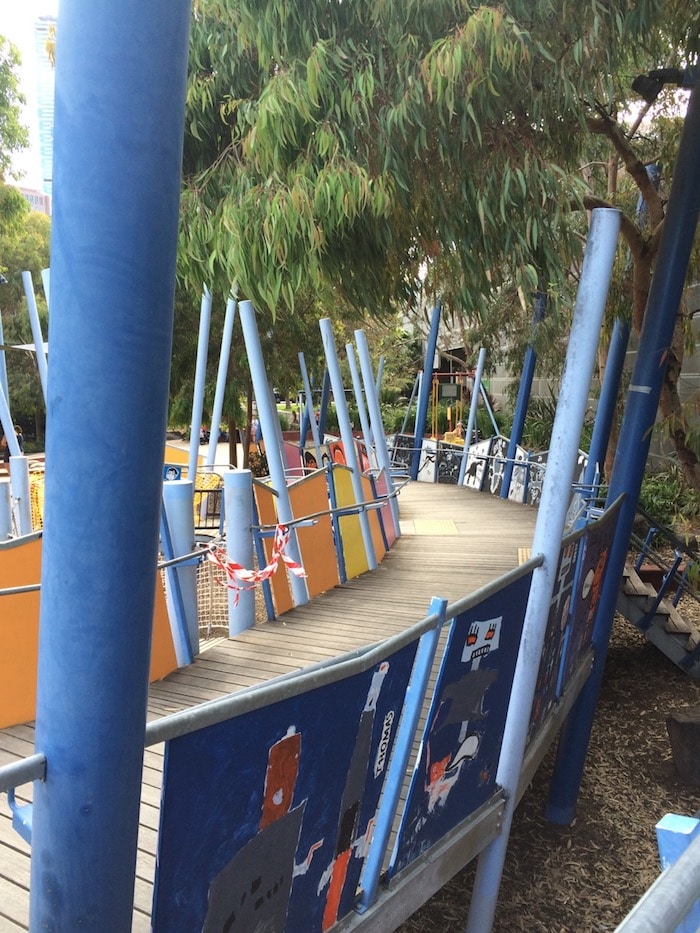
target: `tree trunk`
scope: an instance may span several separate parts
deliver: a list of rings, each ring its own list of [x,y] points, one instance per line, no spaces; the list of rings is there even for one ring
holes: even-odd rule
[[[672,343],[668,351],[668,360],[660,397],[660,411],[680,465],[687,480],[695,490],[700,491],[700,463],[697,452],[689,442],[690,426],[678,392],[678,385],[684,354],[684,317],[679,313],[674,331]]]

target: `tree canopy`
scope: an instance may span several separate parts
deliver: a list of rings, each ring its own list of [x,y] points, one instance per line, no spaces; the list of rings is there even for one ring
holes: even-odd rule
[[[4,180],[6,175],[12,175],[11,169],[13,156],[28,145],[28,133],[21,121],[21,109],[25,99],[20,91],[17,70],[20,63],[19,53],[15,46],[0,34],[0,181]]]
[[[427,290],[441,293],[446,306],[478,312],[493,291],[510,281],[526,290],[560,279],[572,233],[567,220],[572,207],[581,207],[587,186],[579,171],[582,142],[588,132],[582,96],[615,97],[611,76],[653,37],[662,14],[672,24],[675,4],[656,0],[599,0],[589,3],[513,0],[496,5],[456,0],[354,0],[310,0],[302,5],[276,0],[196,0],[193,17],[185,144],[181,273],[188,283],[218,282],[225,291],[235,281],[242,294],[273,313],[293,306],[297,294],[309,289],[341,306],[346,303],[378,313],[396,301],[409,305],[419,291],[418,270],[428,268]]]

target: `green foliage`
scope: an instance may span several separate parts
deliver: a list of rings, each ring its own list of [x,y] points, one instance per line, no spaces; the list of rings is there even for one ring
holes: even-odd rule
[[[700,495],[688,482],[679,466],[672,461],[665,470],[646,474],[643,481],[639,499],[640,504],[656,521],[680,534],[692,529],[697,530],[700,523]]]
[[[28,145],[28,132],[21,122],[21,108],[25,101],[20,91],[17,70],[20,63],[20,57],[17,48],[0,34],[0,182],[4,181],[6,175],[10,174],[13,156]]]
[[[9,344],[24,344],[33,342],[21,275],[22,271],[31,271],[36,291],[37,303],[43,334],[47,334],[47,317],[46,304],[41,291],[41,270],[49,266],[50,220],[45,214],[30,211],[28,204],[16,190],[0,185],[0,211],[4,201],[17,202],[12,223],[0,226],[0,272],[7,278],[8,284],[0,289],[0,307],[5,342]],[[11,410],[16,418],[32,418],[37,435],[43,431],[44,403],[34,354],[24,351],[8,350],[6,356]],[[31,425],[24,423],[23,427],[28,431]]]
[[[479,315],[489,294],[509,282],[528,293],[541,281],[558,281],[572,242],[568,220],[571,206],[580,205],[586,187],[577,172],[586,117],[580,105],[582,89],[597,89],[629,46],[646,35],[664,7],[660,0],[553,4],[514,0],[495,6],[452,0],[428,4],[414,0],[309,1],[300,6],[277,0],[200,0],[195,5],[187,105],[180,271],[184,281],[199,288],[204,281],[223,292],[235,281],[244,296],[271,313],[293,308],[300,293],[309,290],[320,300],[378,310],[394,302],[415,302],[422,288],[417,271],[427,262],[427,294],[442,293],[446,307],[461,307]]]

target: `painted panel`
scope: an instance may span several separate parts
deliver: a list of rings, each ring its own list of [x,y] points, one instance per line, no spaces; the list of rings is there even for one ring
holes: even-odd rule
[[[276,615],[280,615],[289,610],[293,607],[293,603],[285,565],[280,561],[278,568],[270,579],[270,583],[274,599]],[[259,522],[262,525],[275,525],[277,521],[275,498],[271,487],[255,482],[253,486]],[[271,561],[273,542],[271,537],[263,538],[263,545],[267,561]]]
[[[437,472],[437,440],[425,438],[422,443],[421,454],[419,462],[419,468],[417,476],[417,480],[421,482],[435,483]]]
[[[487,473],[488,463],[488,459],[491,449],[492,439],[488,438],[471,445],[468,452],[467,460],[463,485],[478,491],[482,490]]]
[[[496,789],[495,779],[505,721],[532,574],[527,574],[460,615],[453,622],[438,677],[391,864],[391,874],[400,871],[459,824],[492,796]]]
[[[483,488],[488,492],[495,496],[499,496],[501,490],[505,468],[507,453],[509,442],[507,438],[500,436],[495,436],[492,441],[487,473]]]
[[[282,452],[286,475],[289,477],[299,477],[304,475],[301,453],[298,445],[287,441],[283,441]]]
[[[35,718],[40,598],[39,591],[0,597],[0,728],[31,721]],[[33,538],[26,541],[18,541],[0,548],[0,589],[39,584],[41,577],[42,538]],[[155,584],[155,602],[151,656],[150,681],[157,680],[177,669],[177,665],[163,589],[159,574]]]
[[[339,517],[339,523],[347,579],[351,579],[365,572],[369,569],[359,518],[357,514]],[[332,470],[332,480],[334,484],[337,507],[357,505],[352,483],[352,477],[350,469],[337,464]]]
[[[333,588],[339,584],[339,578],[331,519],[329,515],[321,515],[314,519],[315,525],[296,528],[303,565],[307,575],[307,584],[310,596],[314,596]],[[326,475],[324,471],[319,471],[289,485],[289,494],[294,516],[312,515],[328,508],[328,497]]]
[[[398,536],[398,531],[395,525],[393,514],[389,502],[382,507],[379,513],[381,522],[383,523],[384,531],[388,547],[391,548]],[[383,469],[375,476],[374,481],[375,497],[380,497],[388,495],[388,486],[386,474]]]
[[[371,534],[376,558],[377,562],[381,562],[386,553],[387,548],[385,544],[379,517],[379,511],[375,509],[368,511]],[[361,479],[364,498],[368,502],[373,502],[375,499],[374,489],[371,478],[363,475]]]
[[[416,442],[413,435],[397,434],[394,439],[393,447],[391,450],[391,458],[392,468],[409,474],[413,455],[413,450]]]
[[[566,648],[562,682],[559,688],[560,693],[590,646],[592,633],[608,562],[609,551],[615,531],[619,510],[608,510],[599,520],[588,526],[585,536],[581,540],[579,563],[576,579],[572,613]]]
[[[441,442],[438,445],[437,462],[437,482],[443,484],[457,484],[464,449],[463,445],[457,445]]]
[[[581,539],[578,535],[572,540],[565,542],[561,548],[549,611],[532,710],[529,735],[530,739],[535,735],[558,697],[559,678],[572,604],[574,583]]]
[[[547,451],[531,454],[530,459],[529,478],[526,497],[526,503],[534,507],[538,507],[540,503],[542,494],[542,490],[549,452]]]
[[[508,496],[509,500],[520,503],[524,503],[528,481],[528,471],[526,467],[522,467],[517,465],[513,466]],[[514,459],[517,462],[526,462],[528,459],[528,451],[519,445],[517,445]]]
[[[325,930],[352,910],[416,649],[414,642],[365,672],[168,742],[166,749],[157,874],[154,893],[153,926],[154,931],[193,930],[251,933],[255,930],[303,933]]]

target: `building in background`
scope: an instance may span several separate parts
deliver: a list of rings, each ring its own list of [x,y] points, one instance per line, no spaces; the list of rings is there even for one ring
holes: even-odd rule
[[[34,22],[34,45],[37,119],[39,150],[41,170],[41,188],[45,195],[52,196],[53,156],[54,98],[54,69],[47,50],[47,44],[54,36],[56,21],[55,16],[40,16]]]

